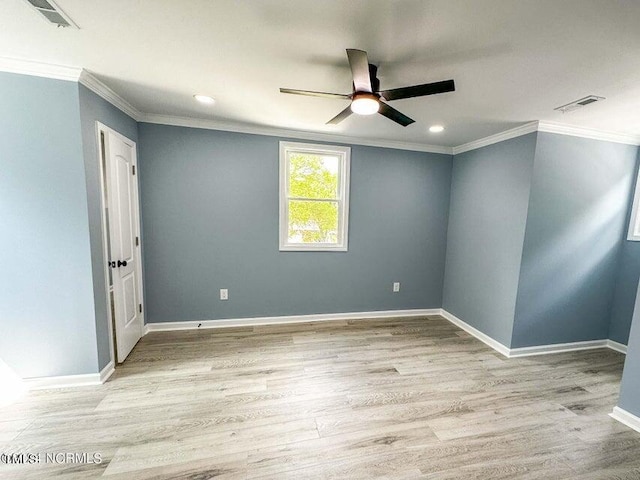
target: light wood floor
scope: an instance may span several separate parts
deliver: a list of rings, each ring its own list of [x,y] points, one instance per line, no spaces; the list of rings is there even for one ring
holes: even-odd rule
[[[514,359],[504,358],[440,317],[417,319],[319,323],[298,325],[155,333],[144,336],[124,365],[103,386],[33,392],[0,413],[0,452],[101,452],[103,464],[0,466],[0,478],[86,478],[103,476],[115,479],[246,479],[250,478],[297,479],[335,478],[346,479],[584,479],[640,479],[640,435],[607,416],[616,404],[624,356],[606,349]]]

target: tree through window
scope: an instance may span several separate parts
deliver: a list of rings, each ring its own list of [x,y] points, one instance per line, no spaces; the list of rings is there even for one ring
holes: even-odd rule
[[[345,251],[347,247],[348,186],[350,149],[346,147],[315,145],[281,142],[280,155],[280,250],[322,250]]]

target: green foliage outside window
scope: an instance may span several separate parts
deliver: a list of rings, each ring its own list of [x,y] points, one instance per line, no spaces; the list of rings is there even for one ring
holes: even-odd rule
[[[289,157],[289,216],[288,231],[289,241],[297,243],[336,243],[338,231],[338,181],[339,161],[337,157],[298,153],[292,153]]]

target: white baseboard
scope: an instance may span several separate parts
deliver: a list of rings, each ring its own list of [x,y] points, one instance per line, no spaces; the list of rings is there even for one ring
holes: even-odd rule
[[[149,323],[144,326],[144,335],[150,332],[204,329],[302,323],[329,321],[376,319],[385,319],[409,317],[441,316],[506,357],[511,358],[601,348],[609,348],[624,354],[628,351],[626,346],[612,340],[600,340],[517,348],[511,349],[485,334],[444,309],[420,309],[341,313],[306,315],[246,318],[158,323]],[[107,381],[115,370],[114,362],[110,361],[99,373],[23,379],[25,387],[34,390],[41,389],[99,385]],[[617,409],[611,416],[625,423],[614,415]],[[625,411],[616,407],[620,412]]]
[[[113,360],[111,360],[100,372],[99,376],[100,380],[100,383],[105,383],[109,378],[115,371],[115,365]]]
[[[84,386],[100,385],[101,384],[99,372],[92,374],[84,374],[61,376],[56,376],[32,378],[24,379],[23,381],[26,387],[30,390],[35,390],[55,388],[60,388]]]
[[[608,339],[516,348],[512,349],[480,331],[444,309],[413,309],[411,310],[399,310],[303,315],[241,318],[212,320],[147,323],[144,327],[144,334],[151,332],[188,330],[265,325],[270,325],[332,321],[431,316],[432,315],[441,315],[450,322],[473,336],[508,358],[512,358],[583,350],[601,348],[610,348],[622,353],[626,353],[626,346]]]
[[[616,420],[633,429],[640,432],[640,417],[636,416],[625,410],[617,406],[613,410],[609,415]]]
[[[56,376],[32,378],[23,379],[23,383],[27,389],[32,390],[73,387],[101,385],[114,373],[115,369],[113,361],[111,361],[98,373],[61,376]]]
[[[600,348],[609,348],[626,354],[626,346],[611,340],[599,340],[517,348],[511,349],[473,327],[444,309],[426,309],[424,310],[414,310],[366,312],[320,315],[311,315],[280,317],[263,317],[239,319],[209,320],[198,322],[189,321],[184,322],[151,323],[145,325],[145,334],[151,331],[187,330],[202,328],[220,328],[234,326],[244,326],[311,322],[337,320],[349,320],[373,318],[390,318],[440,315],[452,323],[508,358],[512,358],[582,350]],[[616,406],[610,416],[624,424],[640,432],[640,419]]]
[[[608,341],[607,339],[607,347],[618,352],[622,353],[626,355],[627,353],[627,345],[614,341],[609,339]]]
[[[442,314],[442,309],[413,309],[411,310],[398,310],[323,314],[244,318],[212,320],[167,322],[149,323],[145,325],[144,333],[159,331],[165,331],[236,327],[301,323],[328,321],[336,321],[389,318],[416,317]]]
[[[627,346],[614,341],[606,339],[597,340],[545,345],[515,348],[509,348],[475,328],[449,312],[441,308],[441,315],[449,321],[478,339],[506,357],[513,358],[583,350],[603,348],[609,348],[622,353],[626,354]]]
[[[601,340],[585,341],[535,346],[526,347],[522,347],[510,349],[509,354],[510,358],[549,354],[593,349],[608,348],[608,342],[605,338]]]
[[[444,309],[441,309],[441,315],[450,322],[478,339],[492,348],[506,357],[509,357],[510,349],[496,340],[475,328]]]

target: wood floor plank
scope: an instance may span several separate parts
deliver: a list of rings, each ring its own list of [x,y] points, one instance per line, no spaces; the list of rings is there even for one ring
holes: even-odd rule
[[[606,349],[540,356],[506,359],[438,315],[425,318],[378,319],[150,333],[143,338],[106,384],[93,387],[33,391],[0,411],[0,453],[71,452],[100,452],[103,463],[12,465],[0,465],[0,478],[121,479],[244,479],[248,478],[297,479],[460,479],[640,479],[640,435],[607,416],[617,401],[624,356]]]

